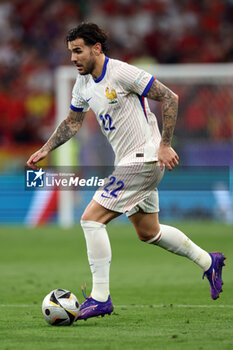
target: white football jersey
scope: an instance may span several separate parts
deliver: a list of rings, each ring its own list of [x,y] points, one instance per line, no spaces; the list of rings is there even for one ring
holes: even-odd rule
[[[90,107],[94,112],[98,121],[102,131],[109,141],[115,153],[115,164],[123,164],[135,162],[149,162],[158,160],[158,150],[161,137],[155,115],[150,111],[146,96],[155,78],[150,74],[124,62],[106,57],[102,74],[98,79],[94,80],[91,75],[78,75],[72,94],[72,99],[70,108],[75,111],[88,111]]]

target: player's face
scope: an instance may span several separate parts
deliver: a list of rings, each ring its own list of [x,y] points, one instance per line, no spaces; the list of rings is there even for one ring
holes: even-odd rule
[[[95,56],[93,53],[92,47],[85,45],[84,40],[80,38],[78,38],[73,41],[69,42],[68,43],[68,48],[71,52],[71,60],[76,66],[78,70],[81,75],[91,74],[93,71],[95,67]]]

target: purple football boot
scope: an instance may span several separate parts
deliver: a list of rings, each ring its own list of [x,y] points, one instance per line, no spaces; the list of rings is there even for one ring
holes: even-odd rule
[[[212,257],[212,263],[210,268],[206,271],[204,273],[202,278],[204,279],[205,275],[206,276],[209,282],[210,286],[210,291],[211,297],[214,301],[215,300],[220,297],[219,296],[220,292],[222,292],[222,287],[223,283],[222,278],[222,270],[223,266],[225,266],[224,260],[226,259],[224,255],[222,253],[218,252],[213,252],[208,254]]]
[[[113,311],[113,304],[110,295],[109,296],[106,302],[101,302],[94,299],[90,296],[91,297],[86,297],[86,295],[82,287],[82,291],[84,296],[86,300],[81,304],[80,309],[80,313],[77,319],[77,320],[81,320],[82,319],[86,320],[89,318],[100,316],[104,317],[106,313],[110,316]]]
[[[89,298],[85,298],[87,299],[81,304],[80,309],[80,313],[77,319],[77,320],[81,320],[82,319],[86,320],[89,318],[100,316],[104,317],[105,314],[111,315],[111,314],[113,310],[113,306],[112,301],[110,296],[109,296],[107,301],[105,302],[101,302],[94,299],[90,296]]]

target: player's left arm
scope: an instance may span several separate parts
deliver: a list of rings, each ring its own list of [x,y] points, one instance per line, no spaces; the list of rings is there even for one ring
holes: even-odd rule
[[[178,109],[178,96],[167,87],[157,80],[155,80],[151,86],[149,91],[147,95],[147,98],[161,102],[162,106],[162,137],[159,149],[158,157],[161,167],[164,165],[166,166],[168,170],[172,170],[178,163],[179,158],[177,154],[171,146],[172,139],[177,117]]]

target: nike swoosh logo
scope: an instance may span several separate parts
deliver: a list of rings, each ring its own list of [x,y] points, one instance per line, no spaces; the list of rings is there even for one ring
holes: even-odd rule
[[[91,101],[89,100],[93,98],[91,97],[87,99],[86,98],[86,102],[87,102]]]

